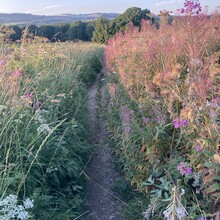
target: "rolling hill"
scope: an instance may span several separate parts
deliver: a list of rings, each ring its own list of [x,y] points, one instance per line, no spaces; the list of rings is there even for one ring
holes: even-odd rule
[[[0,24],[5,24],[9,25],[14,24],[20,25],[31,24],[40,25],[44,24],[63,23],[69,23],[80,20],[82,21],[86,21],[93,20],[97,18],[102,16],[109,19],[113,19],[119,15],[118,13],[101,13],[81,14],[66,14],[53,16],[37,15],[28,14],[22,13],[0,13]]]

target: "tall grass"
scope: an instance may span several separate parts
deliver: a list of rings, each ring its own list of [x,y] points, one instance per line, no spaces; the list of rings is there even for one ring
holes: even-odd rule
[[[34,206],[24,220],[29,218],[40,219],[71,219],[75,218],[83,213],[84,187],[85,180],[82,174],[82,170],[90,154],[87,113],[87,86],[94,80],[96,73],[100,71],[101,65],[100,61],[103,48],[95,44],[83,43],[43,43],[38,39],[25,36],[20,45],[1,44],[0,91],[0,162],[0,201],[4,201],[10,194],[18,196],[18,205],[27,198],[34,200]],[[0,209],[0,218],[8,214],[3,210],[4,202]],[[14,217],[20,219],[16,213]]]

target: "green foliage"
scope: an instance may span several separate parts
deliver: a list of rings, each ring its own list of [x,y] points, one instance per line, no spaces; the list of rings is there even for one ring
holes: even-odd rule
[[[95,21],[89,21],[88,23],[87,21],[86,30],[86,40],[91,41],[92,39],[93,33],[95,29]]]
[[[55,33],[54,40],[57,41],[66,41],[67,39],[66,33],[68,30],[70,26],[69,24],[58,24],[56,25],[55,26]]]
[[[67,39],[70,40],[86,40],[86,23],[85,23],[81,21],[75,21],[77,22],[73,22],[68,29],[67,34]]]
[[[19,26],[15,25],[9,27],[15,32],[9,36],[10,39],[15,42],[16,41],[21,39],[22,34],[22,30]]]
[[[93,65],[98,62],[101,57],[103,49],[97,45],[85,44],[58,43],[50,44],[36,43],[36,39],[32,39],[33,43],[24,43],[13,49],[8,59],[7,55],[7,51],[12,49],[5,47],[1,56],[7,57],[7,62],[0,70],[0,77],[1,81],[0,90],[0,99],[1,103],[0,110],[0,139],[1,143],[0,152],[0,202],[10,194],[18,195],[19,203],[28,197],[34,200],[34,206],[32,210],[32,215],[37,219],[72,219],[76,218],[83,213],[83,206],[85,194],[85,179],[82,171],[91,153],[90,149],[88,127],[87,100],[87,84],[91,83],[98,70]],[[6,78],[5,72],[9,73]]]
[[[65,24],[47,25],[43,25],[38,27],[34,25],[27,26],[27,27],[23,27],[23,29],[15,25],[11,27],[13,31],[13,32],[10,36],[11,41],[21,40],[22,30],[24,31],[27,28],[29,33],[35,35],[33,36],[38,36],[46,38],[50,41],[52,42],[61,41],[65,41],[70,40],[68,41],[74,40],[91,41],[92,36],[94,29],[95,22],[93,21],[87,22],[77,21],[70,24]]]
[[[117,17],[110,22],[110,31],[112,35],[120,31],[124,31],[126,27],[129,23],[133,23],[136,26],[140,27],[141,25],[142,20],[146,20],[149,19],[148,13],[149,15],[150,11],[147,9],[142,10],[142,9],[137,7],[133,7],[128,9],[123,13],[123,14]]]
[[[109,24],[109,20],[103,17],[101,17],[97,19],[95,24],[95,28],[93,34],[92,41],[100,43],[106,43],[110,36],[109,35],[109,30],[108,26]]]
[[[37,31],[37,35],[43,37],[47,38],[51,41],[55,34],[55,26],[49,25],[42,25],[44,26],[40,26]]]
[[[30,33],[31,33],[35,35],[37,35],[37,31],[38,27],[36,25],[30,24],[32,25],[25,26],[21,29],[24,31],[27,27],[29,32]]]

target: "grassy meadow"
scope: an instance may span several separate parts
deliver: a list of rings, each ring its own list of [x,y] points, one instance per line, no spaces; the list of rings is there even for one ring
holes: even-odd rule
[[[91,153],[89,142],[87,106],[87,88],[94,80],[101,67],[100,59],[103,52],[103,47],[92,43],[44,43],[41,38],[25,35],[20,44],[10,44],[1,43],[0,54],[0,143],[0,219],[75,219],[84,212],[83,207],[85,195],[85,177],[82,171]]]

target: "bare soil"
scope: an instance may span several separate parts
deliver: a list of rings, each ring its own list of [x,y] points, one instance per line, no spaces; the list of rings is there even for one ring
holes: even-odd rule
[[[119,198],[119,195],[112,190],[119,176],[117,172],[115,171],[113,166],[114,160],[114,156],[108,144],[108,133],[105,128],[105,123],[104,119],[100,118],[96,111],[97,105],[97,97],[99,82],[100,75],[98,75],[96,81],[90,88],[88,92],[89,97],[88,102],[89,116],[90,128],[92,135],[91,143],[94,147],[94,152],[88,165],[86,169],[86,175],[89,179],[88,188],[87,208],[88,214],[85,219],[88,220],[123,220],[123,207],[125,203]],[[104,95],[103,86],[100,89],[101,101],[101,105],[103,109],[105,106],[103,95]]]

